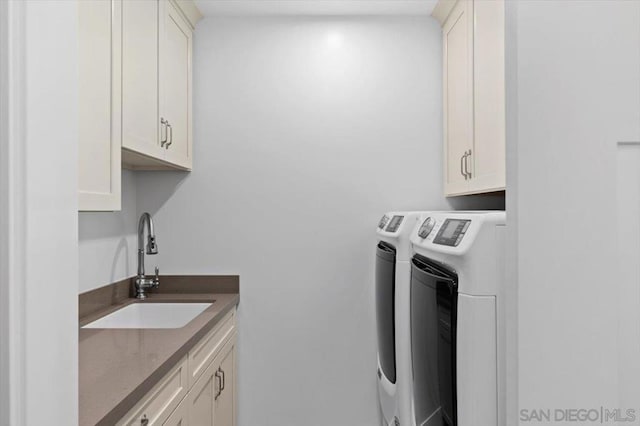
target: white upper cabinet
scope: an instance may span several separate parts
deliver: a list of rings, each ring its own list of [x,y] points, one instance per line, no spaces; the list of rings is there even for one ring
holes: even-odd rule
[[[482,0],[474,2],[475,29],[474,36],[474,65],[473,69],[474,89],[474,149],[472,155],[470,189],[474,192],[485,192],[505,189],[506,160],[505,155],[505,137],[506,127],[505,104],[505,77],[504,44],[505,29],[504,0]]]
[[[79,211],[116,211],[121,209],[121,60],[120,54],[122,1],[87,0],[78,2],[79,58]]]
[[[148,170],[178,169],[190,170],[192,166],[192,32],[197,22],[202,16],[192,0],[78,0],[79,50],[79,211],[115,211],[121,208],[121,167]]]
[[[164,146],[166,153],[166,161],[184,168],[190,169],[192,165],[191,146],[191,122],[192,118],[191,107],[191,97],[192,30],[173,3],[167,3],[163,21],[160,53],[161,64],[160,73],[160,112],[161,120],[165,120],[168,133]]]
[[[159,60],[158,56],[159,46],[159,24],[161,4],[159,0],[125,0],[123,4],[123,32],[122,55],[123,66],[122,77],[123,82],[122,97],[123,129],[122,147],[129,152],[124,153],[123,159],[128,163],[130,153],[140,154],[150,158],[163,158],[163,152],[159,143],[160,124],[158,116],[159,110]]]
[[[505,87],[504,64],[504,0],[441,0],[432,13],[443,25],[443,89],[444,143],[444,194],[450,196],[499,191],[505,189]]]
[[[443,28],[443,93],[445,153],[445,187],[447,193],[462,193],[468,191],[468,175],[465,162],[473,145],[473,44],[471,35],[473,31],[472,3],[467,1],[461,1],[456,4]]]
[[[196,21],[201,17],[192,2],[167,0],[127,0],[123,9],[123,136],[122,142],[124,167],[148,170],[175,169],[190,170],[192,165],[192,115],[191,111],[192,91],[192,72],[191,68],[192,46],[192,32]]]

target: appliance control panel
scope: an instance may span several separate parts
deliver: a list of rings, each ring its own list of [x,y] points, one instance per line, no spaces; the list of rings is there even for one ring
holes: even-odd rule
[[[389,222],[389,223],[386,228],[386,232],[388,232],[393,233],[397,231],[402,223],[404,216],[396,215],[394,215]]]
[[[378,228],[383,230],[388,223],[390,218],[385,214],[380,220],[378,224]]]
[[[471,220],[463,219],[453,219],[447,218],[440,228],[439,231],[433,241],[434,244],[437,244],[455,247],[459,245],[468,229],[471,223]]]
[[[418,232],[418,236],[423,239],[428,237],[431,232],[436,224],[436,222],[434,218],[430,217],[428,217],[422,224]]]

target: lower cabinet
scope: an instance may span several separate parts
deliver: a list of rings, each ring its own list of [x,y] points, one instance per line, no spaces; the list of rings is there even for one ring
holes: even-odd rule
[[[188,405],[183,401],[163,424],[163,426],[186,426],[191,424],[189,420],[189,416]]]
[[[235,425],[235,365],[234,361],[235,355],[235,334],[225,345],[219,354],[194,385],[181,405],[187,404],[189,415],[189,424],[193,426],[230,426]]]
[[[141,426],[162,425],[173,411],[180,405],[182,400],[186,397],[188,390],[188,378],[187,359],[185,357],[129,412],[121,421],[117,423],[117,426]]]
[[[120,421],[117,425],[139,426],[236,426],[236,344],[235,311],[232,311],[192,349],[190,353],[175,367]],[[200,364],[204,363],[207,367],[199,369],[200,373],[195,377],[191,376],[195,359]],[[194,352],[198,355],[207,352],[206,357],[194,356]],[[217,348],[213,351],[203,351],[211,347]]]
[[[218,387],[216,371],[215,367],[212,362],[192,388],[182,405],[186,404],[188,409],[191,424],[204,425],[214,425],[215,398],[217,397]]]
[[[235,374],[236,369],[235,364],[235,336],[227,344],[220,353],[217,372],[221,382],[221,388],[215,401],[214,416],[214,423],[216,426],[235,425],[235,416],[236,412],[235,407],[236,400],[235,389],[235,385],[236,381]]]

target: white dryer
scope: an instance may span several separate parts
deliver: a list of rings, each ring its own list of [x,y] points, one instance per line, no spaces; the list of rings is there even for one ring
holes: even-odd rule
[[[410,297],[411,358],[413,373],[413,399],[411,408],[414,424],[420,426],[505,426],[504,387],[505,379],[504,266],[505,212],[439,212],[430,214],[411,236],[412,247]]]
[[[411,259],[410,237],[415,227],[422,222],[422,218],[430,214],[423,212],[389,212],[382,217],[377,228],[375,281],[377,334],[378,348],[378,366],[377,370],[378,390],[383,426],[411,425],[411,361],[409,323],[409,294]]]

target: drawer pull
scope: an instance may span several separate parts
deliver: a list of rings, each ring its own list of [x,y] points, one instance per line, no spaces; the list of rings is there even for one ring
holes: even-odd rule
[[[221,388],[221,392],[224,391],[225,387],[225,373],[223,369],[219,368],[218,370],[221,374],[221,379],[222,383]]]
[[[141,426],[148,426],[149,424],[149,420],[146,415],[143,415],[143,416],[140,422]]]

